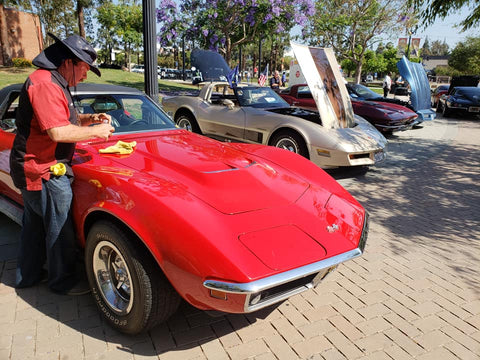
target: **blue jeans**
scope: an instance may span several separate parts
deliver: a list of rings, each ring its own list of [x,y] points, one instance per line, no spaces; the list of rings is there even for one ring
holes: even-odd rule
[[[70,209],[72,201],[72,193],[70,181],[67,176],[53,177],[48,181],[43,181],[42,191],[33,191],[21,190],[24,203],[23,225],[21,235],[21,242],[17,260],[16,281],[16,288],[30,287],[42,279],[42,266],[47,262],[48,276],[48,285],[51,290],[58,293],[65,293],[77,283],[76,272],[77,247]]]

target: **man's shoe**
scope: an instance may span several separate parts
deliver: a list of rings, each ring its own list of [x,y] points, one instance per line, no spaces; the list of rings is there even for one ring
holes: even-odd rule
[[[78,296],[87,294],[91,292],[91,290],[89,286],[89,283],[85,280],[81,280],[83,281],[78,282],[75,286],[65,293],[65,295],[74,296]]]

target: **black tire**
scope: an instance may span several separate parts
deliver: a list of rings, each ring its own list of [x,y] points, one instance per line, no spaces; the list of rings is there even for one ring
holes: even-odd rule
[[[136,239],[130,238],[113,223],[106,221],[100,221],[93,225],[88,234],[85,252],[85,263],[87,275],[94,299],[104,318],[112,327],[121,332],[129,334],[135,334],[145,331],[166,320],[176,311],[180,302],[180,298],[147,250],[135,244]]]
[[[437,103],[436,111],[437,113],[441,113],[442,109],[442,106],[440,102]]]
[[[201,131],[195,118],[191,114],[184,112],[182,112],[175,117],[175,121],[178,126],[192,132],[196,133],[201,134]]]
[[[285,149],[296,153],[308,159],[309,159],[309,153],[305,142],[301,136],[297,133],[293,131],[288,130],[284,130],[274,135],[270,141],[270,145],[276,147]]]

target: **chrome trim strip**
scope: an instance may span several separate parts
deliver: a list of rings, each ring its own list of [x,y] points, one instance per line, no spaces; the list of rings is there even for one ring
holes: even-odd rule
[[[304,277],[324,270],[360,256],[363,254],[368,235],[368,221],[369,215],[366,210],[361,237],[357,248],[321,261],[307,265],[268,277],[247,283],[233,283],[214,280],[206,280],[203,284],[207,289],[219,290],[227,293],[240,294],[246,295],[244,310],[246,312],[252,312],[273,304],[305,291],[313,287],[312,283],[292,289],[286,292],[265,301],[249,306],[250,297],[251,295]]]
[[[259,292],[312,274],[362,255],[362,251],[360,247],[339,255],[294,269],[268,277],[247,283],[234,283],[212,280],[207,280],[202,284],[209,289],[218,290],[229,293],[242,294],[250,294]]]

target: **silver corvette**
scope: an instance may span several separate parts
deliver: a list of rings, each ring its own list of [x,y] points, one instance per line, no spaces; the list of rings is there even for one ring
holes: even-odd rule
[[[367,120],[344,111],[343,125],[339,120],[335,123],[319,112],[292,107],[270,88],[243,84],[232,87],[225,81],[205,83],[198,96],[182,96],[164,97],[162,101],[164,110],[173,118],[179,127],[214,138],[225,141],[266,144],[295,152],[309,159],[322,168],[349,166],[373,165],[385,158],[386,139]],[[352,109],[347,93],[346,100]]]

